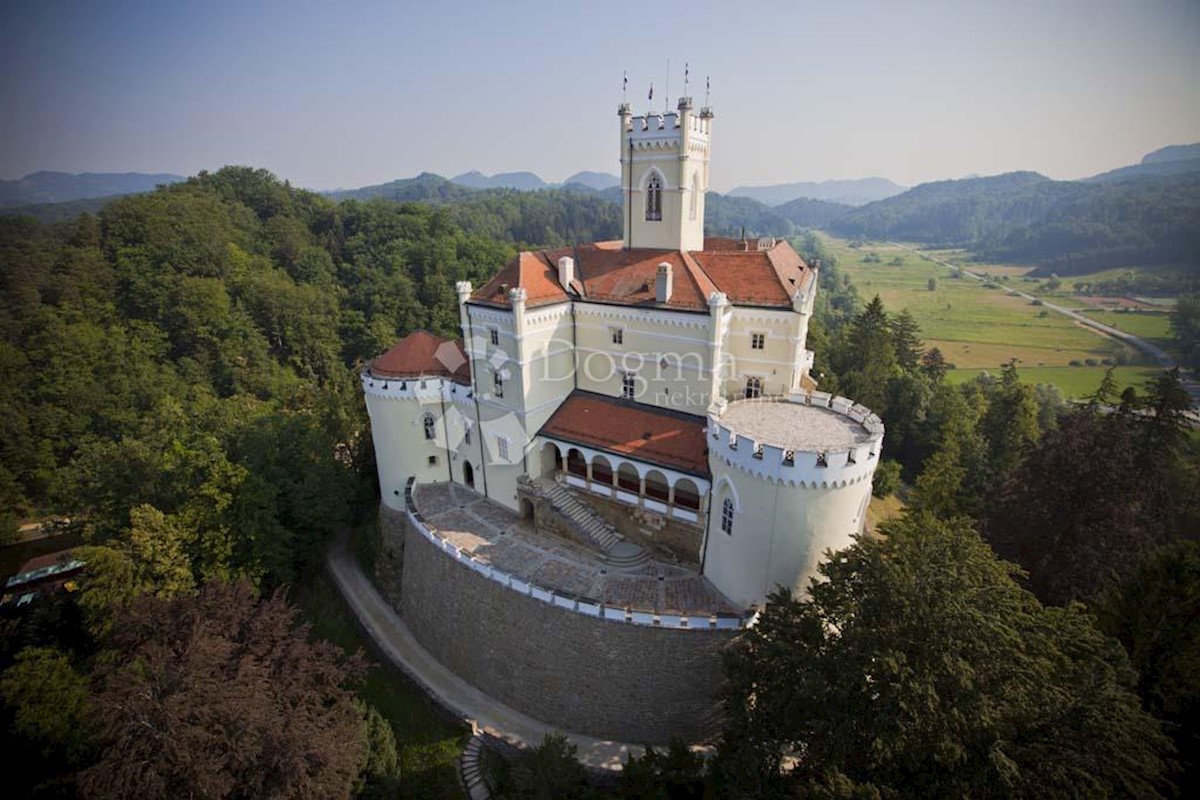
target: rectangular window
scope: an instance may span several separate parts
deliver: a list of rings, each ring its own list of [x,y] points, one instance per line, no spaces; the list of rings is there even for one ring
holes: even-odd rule
[[[508,447],[509,443],[508,439],[501,437],[497,437],[497,449],[500,460],[507,462],[509,461],[509,451]]]
[[[753,399],[761,397],[762,393],[762,379],[759,377],[752,376],[747,377],[744,397],[747,399]]]
[[[489,328],[490,341],[493,346],[498,346],[499,342],[499,334],[498,329],[494,328]]]
[[[504,383],[499,371],[494,374],[494,396],[501,399],[504,395]]]
[[[619,328],[613,328],[611,331],[612,339],[612,343],[617,345],[623,344],[623,329]]]
[[[765,334],[761,333],[752,333],[751,338],[751,348],[754,350],[765,350]]]
[[[636,375],[631,372],[625,372],[622,377],[622,397],[630,399],[634,399],[636,392]]]
[[[428,466],[436,466],[438,463],[438,458],[435,454],[428,457]]]
[[[734,512],[733,503],[730,499],[726,498],[723,503],[722,507],[721,530],[731,536],[733,527],[733,516]]]

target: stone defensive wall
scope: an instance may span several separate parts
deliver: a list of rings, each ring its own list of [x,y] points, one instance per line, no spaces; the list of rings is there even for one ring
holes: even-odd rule
[[[846,398],[823,392],[792,393],[786,400],[761,401],[790,405],[800,429],[820,420],[818,415],[836,415],[843,426],[855,433],[849,440],[825,447],[821,442],[782,444],[763,437],[756,438],[711,414],[709,418],[710,455],[747,473],[776,483],[805,488],[836,488],[870,479],[879,462],[885,426],[876,414]],[[847,437],[834,436],[837,441]]]
[[[721,652],[746,622],[738,618],[679,619],[672,616],[606,607],[530,585],[496,572],[477,560],[459,555],[424,524],[412,505],[401,513],[381,505],[381,523],[386,538],[403,537],[400,611],[411,632],[434,657],[465,680],[498,701],[554,727],[603,739],[664,744],[676,735],[695,742],[710,738],[719,728],[718,694],[721,681]]]

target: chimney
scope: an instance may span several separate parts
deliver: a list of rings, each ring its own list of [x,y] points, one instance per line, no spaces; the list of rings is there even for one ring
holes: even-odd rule
[[[568,256],[559,257],[557,264],[558,268],[558,280],[563,289],[570,292],[570,284],[575,278],[575,263],[573,258]]]
[[[670,300],[673,290],[673,269],[671,263],[663,262],[657,265],[655,288],[656,298],[656,302],[661,304],[666,303]]]

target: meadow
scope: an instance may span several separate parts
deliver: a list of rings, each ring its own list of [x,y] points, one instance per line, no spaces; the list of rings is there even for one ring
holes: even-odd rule
[[[926,347],[938,347],[954,368],[950,373],[951,381],[964,382],[986,371],[997,372],[1000,365],[1016,358],[1020,375],[1029,382],[1055,384],[1066,397],[1082,397],[1096,389],[1109,363],[1130,364],[1117,369],[1118,382],[1142,388],[1155,370],[1137,365],[1142,356],[1124,344],[1047,309],[1035,301],[1009,294],[1012,289],[1042,294],[1059,305],[1086,306],[1082,301],[1072,302],[1070,290],[1050,293],[1024,278],[1030,267],[970,263],[963,251],[929,251],[929,255],[993,277],[987,285],[968,277],[955,277],[953,270],[908,248],[884,242],[870,242],[855,246],[844,240],[823,236],[826,246],[837,256],[839,265],[857,287],[864,301],[878,294],[891,313],[907,308],[919,324]],[[1167,316],[1091,309],[1090,313],[1122,330],[1157,340],[1169,335]]]

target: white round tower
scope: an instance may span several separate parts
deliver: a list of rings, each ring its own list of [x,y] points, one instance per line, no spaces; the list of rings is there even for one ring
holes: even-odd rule
[[[827,551],[845,548],[863,527],[885,430],[877,415],[845,398],[814,392],[794,395],[787,399],[750,399],[731,402],[709,417],[709,462],[713,486],[705,548],[704,575],[731,600],[743,607],[758,605],[779,586],[803,593]]]

